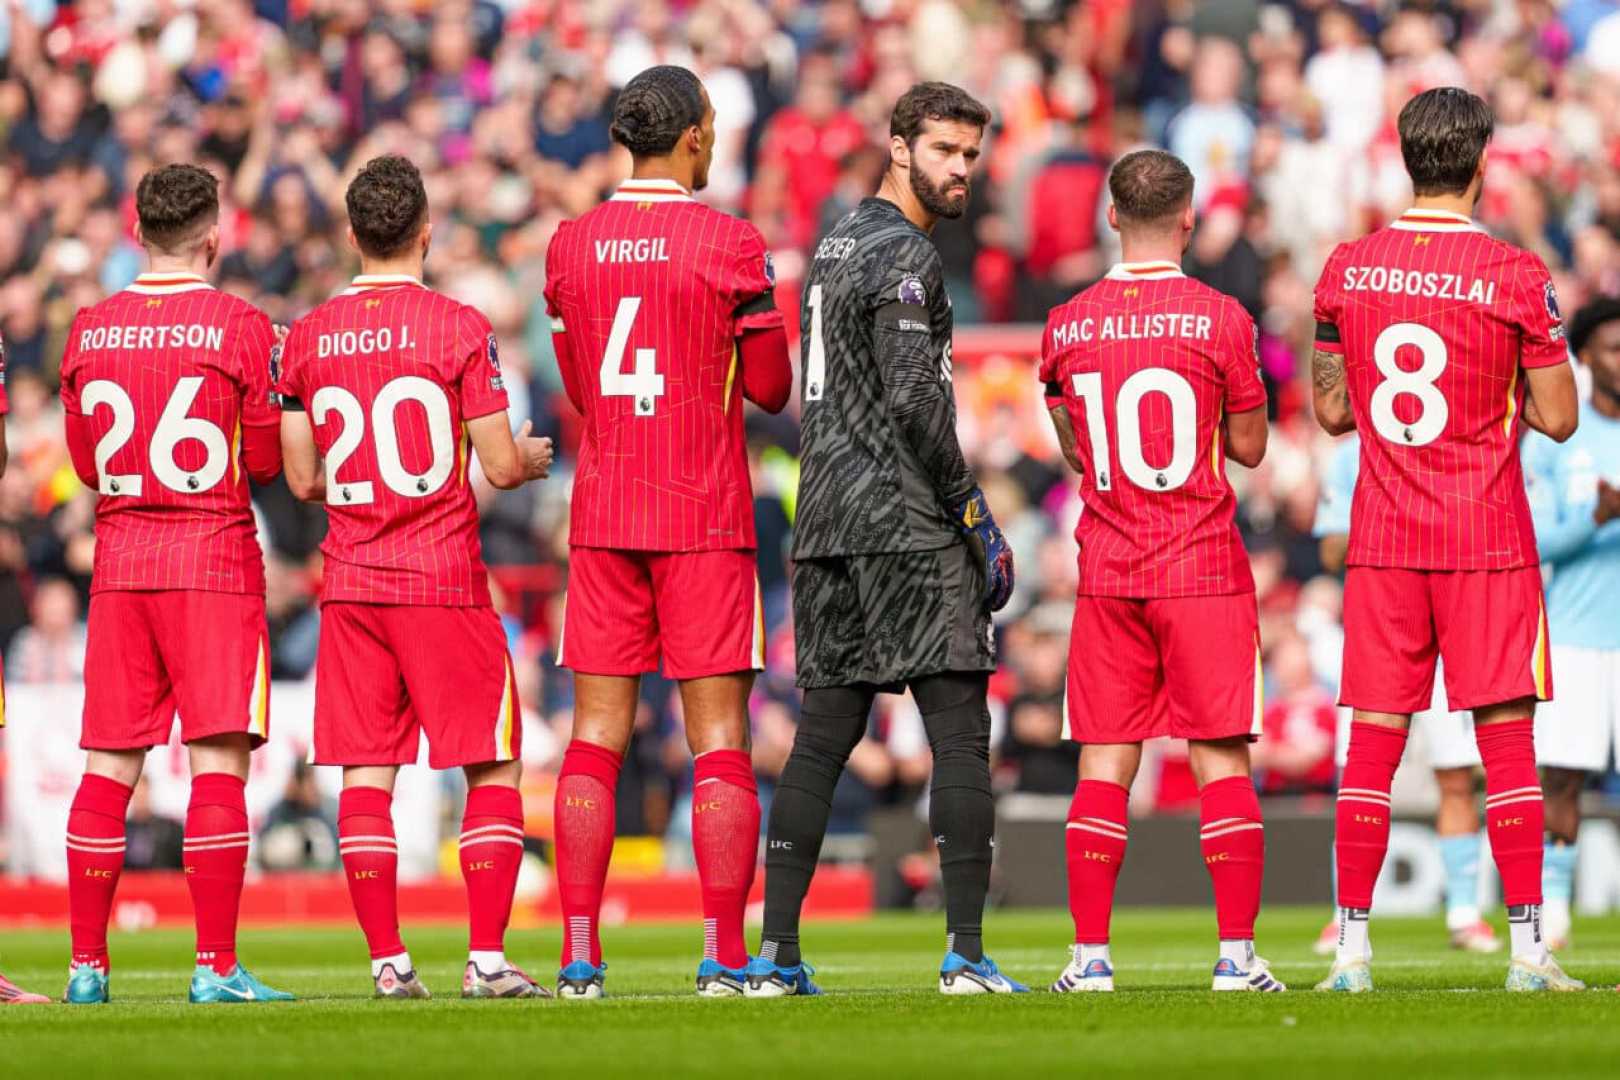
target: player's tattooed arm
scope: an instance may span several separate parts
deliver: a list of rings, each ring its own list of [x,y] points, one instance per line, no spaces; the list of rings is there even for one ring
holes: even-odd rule
[[[1317,421],[1328,434],[1341,435],[1355,429],[1355,421],[1348,400],[1344,355],[1340,352],[1319,347],[1314,348],[1312,360],[1313,399]]]
[[[1078,453],[1075,433],[1072,418],[1069,414],[1065,405],[1060,404],[1048,409],[1055,430],[1063,457],[1076,472],[1083,475],[1085,471],[1084,464]]]

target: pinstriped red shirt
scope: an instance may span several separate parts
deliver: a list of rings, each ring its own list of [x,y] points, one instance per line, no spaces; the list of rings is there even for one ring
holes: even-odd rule
[[[576,546],[669,551],[753,548],[756,544],[744,429],[742,386],[734,340],[742,329],[782,324],[774,304],[747,306],[772,291],[773,273],[761,234],[751,224],[702,205],[673,181],[629,180],[604,204],[560,228],[548,250],[546,296],[550,313],[568,343],[564,383],[579,389],[585,425],[572,494],[570,543]]]
[[[190,589],[247,594],[264,592],[263,562],[249,500],[249,479],[241,457],[242,426],[272,427],[280,422],[270,394],[273,333],[269,319],[248,302],[217,290],[191,274],[143,274],[128,288],[77,314],[70,329],[62,364],[61,397],[66,413],[85,417],[94,445],[99,492],[92,591]]]
[[[1084,504],[1076,534],[1080,547],[1080,595],[1161,598],[1253,592],[1254,585],[1235,519],[1235,496],[1225,473],[1223,415],[1262,407],[1267,399],[1259,374],[1254,323],[1237,301],[1184,275],[1173,262],[1117,264],[1106,277],[1051,312],[1043,335],[1040,377],[1048,386],[1048,406],[1066,406],[1085,468],[1080,489]]]
[[[1535,566],[1538,558],[1517,448],[1525,389],[1521,370],[1568,362],[1553,282],[1539,257],[1491,237],[1465,217],[1436,210],[1410,210],[1387,227],[1334,250],[1316,287],[1317,347],[1344,352],[1350,405],[1361,437],[1361,467],[1352,501],[1349,564],[1432,570],[1482,570]]]
[[[289,407],[307,409],[326,470],[329,531],[321,549],[326,557],[322,600],[444,606],[484,606],[491,604],[474,497],[467,480],[469,449],[464,422],[507,409],[492,326],[482,314],[407,277],[362,275],[351,287],[296,322],[287,339],[279,386]]]

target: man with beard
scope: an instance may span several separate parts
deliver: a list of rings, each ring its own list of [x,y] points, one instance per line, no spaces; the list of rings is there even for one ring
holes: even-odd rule
[[[799,729],[770,811],[763,947],[748,971],[748,997],[819,993],[799,953],[799,913],[819,856],[833,792],[850,752],[863,735],[875,694],[910,690],[922,714],[934,756],[929,823],[939,849],[946,900],[947,953],[938,977],[941,992],[959,994],[1022,992],[982,951],[981,918],[990,874],[994,809],[989,783],[987,683],[995,662],[990,613],[1005,605],[1013,588],[1013,558],[960,451],[951,378],[951,309],[931,231],[938,220],[962,215],[990,111],[961,90],[938,82],[909,89],[892,112],[888,165],[877,196],[864,200],[819,242],[804,291],[801,480],[793,554],[797,680],[804,693]]]

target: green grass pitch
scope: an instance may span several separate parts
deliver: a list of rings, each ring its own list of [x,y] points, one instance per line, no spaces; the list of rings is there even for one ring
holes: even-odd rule
[[[663,1077],[675,1075],[860,1076],[981,1075],[1271,1077],[1535,1077],[1620,1077],[1620,920],[1582,920],[1565,966],[1597,989],[1580,995],[1508,995],[1500,990],[1506,960],[1450,952],[1437,920],[1374,920],[1376,994],[1352,998],[1310,992],[1327,965],[1309,951],[1326,909],[1276,909],[1262,913],[1260,946],[1292,990],[1285,995],[1209,995],[1207,988],[1214,950],[1212,912],[1188,910],[1122,912],[1115,919],[1114,953],[1120,991],[1113,995],[944,998],[933,987],[943,940],[938,916],[885,915],[865,922],[808,925],[804,944],[827,996],[812,1000],[699,1000],[689,994],[701,937],[695,927],[610,928],[607,933],[610,999],[596,1003],[462,1002],[458,997],[464,938],[453,928],[409,928],[405,938],[436,999],[428,1002],[373,1002],[363,944],[350,930],[257,930],[243,934],[242,957],[270,984],[301,995],[293,1005],[191,1007],[184,1003],[191,937],[184,931],[115,935],[111,1006],[0,1008],[0,1076],[166,1077],[548,1075]],[[1039,988],[1049,983],[1063,965],[1070,926],[1064,913],[994,913],[987,922],[990,951],[1008,973]],[[55,930],[0,933],[0,968],[31,990],[60,995],[65,974],[66,934]],[[511,934],[509,954],[533,973],[552,974],[558,937],[554,927]]]

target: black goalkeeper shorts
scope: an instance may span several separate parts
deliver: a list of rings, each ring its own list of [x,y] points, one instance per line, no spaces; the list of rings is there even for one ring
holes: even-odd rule
[[[798,687],[810,688],[872,683],[887,692],[899,692],[910,680],[947,671],[992,671],[996,665],[992,624],[985,601],[986,571],[980,559],[963,543],[937,550],[797,559],[792,580]]]

